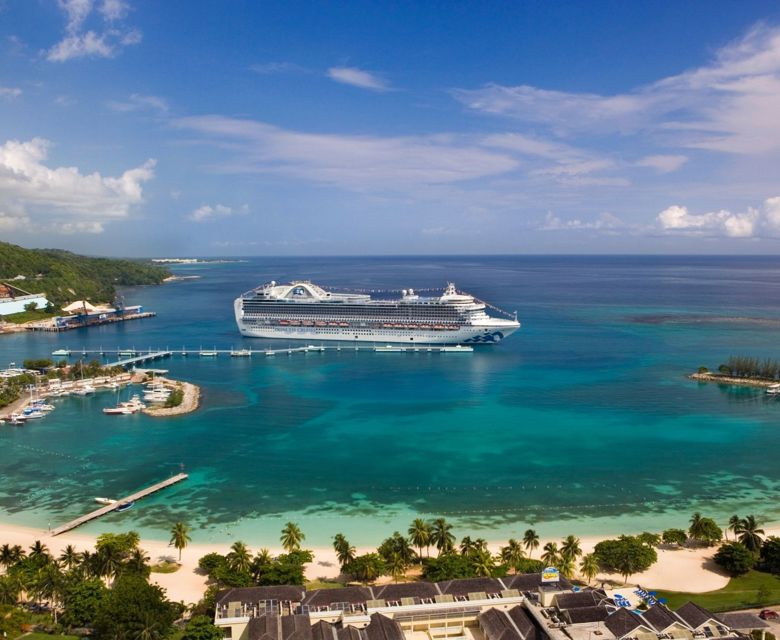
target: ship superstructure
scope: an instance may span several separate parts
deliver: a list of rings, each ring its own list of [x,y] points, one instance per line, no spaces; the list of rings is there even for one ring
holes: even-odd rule
[[[520,327],[517,316],[492,308],[508,317],[498,318],[486,314],[486,303],[459,291],[450,282],[440,296],[423,297],[411,289],[401,291],[401,298],[373,300],[369,294],[328,291],[310,281],[295,281],[283,285],[272,281],[245,293],[235,300],[234,307],[238,327],[243,336],[282,339],[352,341],[398,343],[453,344],[498,343]]]

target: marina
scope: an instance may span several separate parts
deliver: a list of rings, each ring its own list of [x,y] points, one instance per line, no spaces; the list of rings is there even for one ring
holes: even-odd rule
[[[71,530],[114,511],[126,510],[131,507],[125,505],[131,505],[143,498],[182,481],[188,478],[188,474],[184,473],[183,472],[145,488],[126,497],[109,503],[93,511],[53,529],[51,535],[56,536]]]

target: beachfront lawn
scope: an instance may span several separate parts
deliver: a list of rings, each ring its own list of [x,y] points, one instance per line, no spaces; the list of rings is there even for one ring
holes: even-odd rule
[[[724,588],[714,591],[696,594],[690,593],[658,590],[658,597],[667,598],[669,608],[676,609],[689,600],[711,611],[716,612],[755,607],[774,605],[780,603],[780,577],[771,574],[752,570],[743,576],[732,578]]]
[[[170,562],[164,561],[150,566],[151,573],[158,573],[165,574],[174,573],[180,569],[181,565],[175,562]]]
[[[3,316],[3,320],[11,323],[18,324],[34,321],[46,320],[54,317],[58,315],[57,311],[49,313],[42,309],[41,310],[25,311],[19,313]]]

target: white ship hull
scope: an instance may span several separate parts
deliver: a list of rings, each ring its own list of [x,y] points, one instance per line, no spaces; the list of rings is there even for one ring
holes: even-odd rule
[[[369,301],[368,296],[329,293],[308,282],[298,282],[291,285],[266,285],[235,300],[234,308],[237,325],[242,336],[290,341],[297,340],[313,343],[328,341],[347,343],[364,342],[386,344],[455,345],[460,344],[496,344],[520,328],[518,320],[497,318],[484,313],[484,303],[476,302],[473,297],[456,293],[451,284],[442,297],[421,299],[410,291],[397,301]]]

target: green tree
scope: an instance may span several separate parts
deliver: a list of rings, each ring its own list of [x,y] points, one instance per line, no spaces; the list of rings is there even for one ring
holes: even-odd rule
[[[355,547],[351,545],[343,534],[339,533],[334,536],[333,548],[336,552],[339,563],[342,570],[345,565],[354,560],[356,553]]]
[[[189,533],[189,526],[183,522],[176,522],[171,530],[171,538],[169,544],[177,549],[179,553],[179,563],[181,560],[181,552],[191,540]]]
[[[222,630],[212,624],[212,619],[203,615],[193,616],[187,626],[182,636],[182,640],[222,640],[223,637]]]
[[[226,556],[230,569],[237,572],[246,573],[249,571],[251,563],[251,555],[246,545],[242,541],[237,541],[231,545],[231,550]]]
[[[445,518],[437,518],[433,523],[430,539],[431,544],[435,546],[440,554],[450,552],[454,547],[455,537],[452,532],[452,525],[447,522]]]
[[[288,552],[299,550],[301,543],[306,537],[296,523],[288,522],[282,530],[280,540],[284,549]]]
[[[357,580],[366,583],[372,582],[378,577],[387,573],[387,568],[384,559],[377,553],[369,553],[357,557],[345,567],[345,571]]]
[[[740,523],[740,519],[738,515],[735,514],[730,517],[726,531],[731,531],[734,535],[735,541],[737,538],[737,529]]]
[[[107,595],[108,591],[102,581],[96,577],[85,580],[80,580],[66,584],[62,594],[63,614],[61,620],[63,624],[69,627],[87,627],[92,625],[96,617],[99,606],[103,598]]]
[[[513,569],[516,575],[518,572],[518,568],[525,556],[521,543],[515,539],[511,538],[505,547],[500,547],[499,555],[502,561],[509,567]]]
[[[311,552],[307,550],[299,550],[280,555],[267,567],[260,577],[258,583],[261,585],[278,585],[293,584],[300,585],[304,584],[305,564],[309,563],[313,560],[313,556]]]
[[[405,558],[398,551],[393,551],[387,563],[387,567],[389,570],[390,574],[393,578],[394,582],[398,582],[399,578],[403,577],[408,567],[408,564]]]
[[[533,551],[539,547],[540,543],[540,539],[536,531],[532,529],[525,530],[525,533],[523,539],[523,543],[526,549],[529,553],[529,558],[532,557]]]
[[[737,576],[745,574],[756,565],[757,560],[757,556],[743,545],[737,542],[725,542],[719,549],[714,557],[714,561],[732,576]]]
[[[151,568],[149,564],[150,558],[142,549],[136,548],[131,552],[122,569],[123,573],[129,573],[148,578],[151,572]]]
[[[705,544],[709,546],[721,540],[723,535],[722,531],[711,518],[702,517],[700,513],[696,511],[691,518],[688,534],[690,538],[695,541]]]
[[[418,548],[418,557],[422,560],[422,550],[424,546],[427,552],[431,543],[431,535],[432,533],[430,524],[423,519],[417,518],[411,524],[407,532],[409,536],[411,543]]]
[[[760,553],[761,570],[776,574],[780,574],[780,538],[774,536],[770,536],[763,541]]]
[[[560,551],[561,558],[572,562],[582,555],[582,552],[579,539],[576,536],[570,535],[563,540]]]
[[[580,562],[579,568],[581,573],[586,579],[589,585],[598,573],[599,565],[595,553],[591,553],[583,556]]]
[[[655,549],[645,544],[635,536],[621,536],[616,539],[601,541],[595,547],[594,552],[601,569],[607,572],[617,573],[624,577],[626,583],[629,576],[645,571],[657,561],[657,554]]]
[[[666,530],[662,534],[662,541],[666,544],[675,544],[681,546],[687,542],[688,537],[684,529],[671,528]]]
[[[473,572],[476,576],[485,577],[493,576],[496,568],[494,559],[491,553],[485,548],[478,546],[471,554],[469,557]]]
[[[69,544],[64,549],[59,557],[59,560],[63,567],[69,570],[74,569],[79,563],[81,559],[81,554],[77,551],[73,545]]]
[[[654,547],[658,546],[662,539],[661,535],[649,532],[643,532],[637,536],[640,541],[649,546]]]
[[[51,558],[48,547],[39,540],[36,540],[30,548],[29,558],[47,559],[46,560]]]
[[[754,554],[759,552],[763,541],[762,534],[764,534],[764,530],[759,528],[754,516],[750,515],[740,520],[734,531],[737,536],[740,543],[749,551]]]
[[[392,536],[384,540],[377,549],[377,551],[388,565],[391,563],[391,559],[394,554],[398,554],[407,566],[412,563],[415,553],[411,547],[408,540],[397,531],[392,534]]]
[[[163,590],[158,586],[149,584],[143,578],[136,576],[125,576],[120,578],[106,596],[100,600],[94,622],[95,633],[101,638],[137,639],[142,640],[162,640],[173,632],[173,623],[181,614],[182,606],[168,601]]]
[[[543,553],[541,557],[542,562],[549,566],[556,566],[559,564],[560,558],[557,542],[547,542],[543,548]]]
[[[434,558],[426,558],[423,562],[423,571],[422,576],[425,580],[433,582],[455,579],[474,577],[475,575],[474,567],[470,559],[459,554],[451,553],[446,553]]]
[[[0,605],[14,605],[17,603],[21,590],[19,582],[12,576],[0,576]]]

